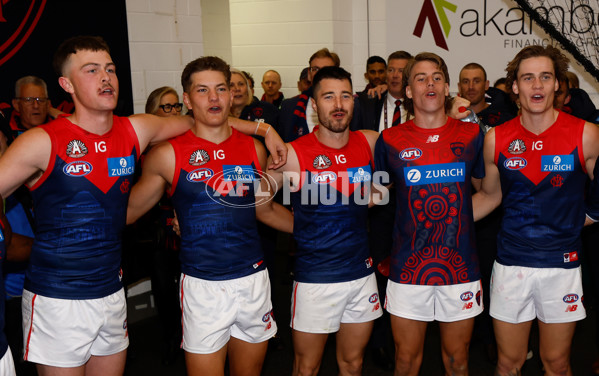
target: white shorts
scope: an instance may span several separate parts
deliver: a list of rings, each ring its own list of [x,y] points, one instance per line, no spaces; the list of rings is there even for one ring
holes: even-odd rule
[[[483,311],[483,303],[481,283],[480,280],[472,282],[450,285],[424,285],[400,284],[389,280],[387,287],[385,309],[391,314],[403,318],[420,321],[427,321],[454,322],[474,317]]]
[[[360,323],[372,321],[381,316],[383,312],[380,304],[375,275],[374,273],[356,280],[346,282],[321,284],[315,283],[294,282],[291,306],[291,328],[300,331],[310,333],[332,333],[338,331],[341,323]]]
[[[127,311],[124,290],[122,289],[104,298],[81,300],[58,299],[45,297],[23,289],[22,306],[24,345],[24,359],[31,362],[58,367],[77,367],[86,363],[92,355],[97,356],[104,356],[118,353],[126,349],[129,343],[126,315]]]
[[[180,296],[182,309],[183,337],[182,346],[185,351],[200,354],[210,354],[217,351],[227,344],[231,336],[250,343],[259,343],[267,340],[276,334],[277,326],[272,313],[271,290],[267,269],[248,276],[231,280],[215,281],[199,279],[185,274],[181,274],[181,283]]]
[[[11,352],[10,347],[8,347],[6,352],[2,358],[0,360],[0,375],[5,376],[16,376],[16,372]]]
[[[506,266],[495,262],[491,279],[490,314],[493,318],[506,322],[515,324],[530,321],[536,318],[545,323],[563,323],[581,320],[587,316],[583,303],[583,295],[581,273],[581,267],[572,269],[554,268],[535,268],[516,266]]]

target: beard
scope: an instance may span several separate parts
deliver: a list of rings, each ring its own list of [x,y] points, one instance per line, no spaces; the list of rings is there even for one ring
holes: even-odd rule
[[[348,128],[352,118],[352,114],[345,110],[341,109],[341,110],[337,109],[328,114],[328,116],[322,116],[326,114],[318,113],[319,121],[322,126],[335,133],[342,133]],[[338,112],[342,112],[346,115],[340,119],[333,118],[333,114]]]

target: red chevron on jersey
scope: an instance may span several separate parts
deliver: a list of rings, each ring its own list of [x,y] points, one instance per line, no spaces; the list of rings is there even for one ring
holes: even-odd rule
[[[585,121],[559,113],[558,121],[542,133],[537,135],[529,131],[522,126],[518,117],[496,129],[495,164],[503,163],[502,167],[509,171],[517,171],[532,183],[538,185],[551,174],[557,172],[567,172],[573,170],[573,158],[578,158],[584,170],[585,163],[582,148],[582,129]],[[555,174],[552,178],[554,186],[561,186],[563,177]]]
[[[373,168],[373,160],[372,153],[367,141],[361,132],[350,132],[350,139],[344,147],[337,149],[329,147],[319,142],[314,132],[313,132],[292,142],[300,163],[300,170],[306,173],[299,178],[302,187],[309,178],[313,184],[325,184],[329,185],[348,198],[359,189],[363,189],[363,182],[370,182]],[[357,142],[361,144],[360,148],[350,146]]]
[[[245,151],[237,146],[240,138],[245,137],[234,129],[232,135],[222,143],[216,144],[204,139],[197,137],[190,131],[177,138],[178,142],[187,146],[175,148],[176,153],[183,153],[176,158],[179,164],[176,168],[171,191],[174,191],[181,177],[185,178],[188,182],[195,183],[201,182],[211,187],[218,195],[225,196],[232,194],[238,194],[247,195],[247,184],[260,179],[261,169],[256,156],[247,156]],[[226,160],[245,161],[244,164],[226,164]],[[243,142],[254,142],[252,138]],[[184,172],[187,176],[181,176]]]
[[[53,147],[53,151],[49,166],[53,166],[57,160],[64,162],[63,173],[68,176],[75,177],[88,180],[104,193],[108,192],[121,177],[133,175],[135,171],[135,163],[138,157],[139,145],[136,135],[128,119],[114,116],[113,121],[113,126],[110,131],[102,135],[97,135],[86,131],[62,117],[50,123],[51,127],[45,124],[42,128],[50,135]],[[40,185],[52,171],[48,168],[32,189]],[[131,146],[131,139],[135,140],[135,151]]]

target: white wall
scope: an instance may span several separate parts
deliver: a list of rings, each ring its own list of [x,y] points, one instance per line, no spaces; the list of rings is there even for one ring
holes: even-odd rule
[[[259,98],[263,93],[260,83],[264,72],[269,69],[275,69],[282,75],[284,96],[290,97],[298,93],[296,85],[300,71],[308,64],[308,59],[318,49],[326,47],[339,54],[342,66],[353,74],[354,90],[362,90],[366,83],[363,76],[368,55],[379,54],[386,59],[386,0],[126,0],[127,9],[134,104],[135,112],[143,112],[147,96],[155,88],[166,85],[174,87],[181,94],[180,74],[186,63],[204,54],[220,56],[235,67],[252,73],[256,82],[256,94]]]
[[[200,0],[126,0],[129,44],[130,51],[134,108],[135,113],[144,113],[146,98],[152,90],[161,86],[173,86],[181,95],[182,91],[180,80],[181,73],[185,65],[190,61],[204,54],[204,46],[202,32],[201,7]]]

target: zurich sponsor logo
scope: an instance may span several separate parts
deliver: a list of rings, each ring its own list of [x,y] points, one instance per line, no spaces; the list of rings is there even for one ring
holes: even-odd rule
[[[337,179],[337,175],[334,172],[330,171],[324,171],[312,176],[312,179],[313,183],[321,184],[325,184],[333,182]]]
[[[474,297],[474,294],[472,292],[468,291],[461,294],[460,299],[465,302],[469,301],[470,300]]]
[[[542,171],[545,172],[574,171],[574,155],[543,155],[541,160],[542,164]]]
[[[506,159],[504,162],[504,166],[506,169],[513,170],[519,170],[525,167],[526,167],[527,163],[526,159],[519,157],[511,157],[513,158]]]
[[[579,297],[577,294],[568,294],[563,297],[563,301],[568,304],[573,303],[578,301]]]
[[[206,168],[201,168],[192,171],[188,173],[186,177],[187,181],[194,183],[201,182],[203,182],[211,178],[214,174],[213,170]]]
[[[68,164],[64,166],[63,171],[66,175],[76,177],[84,176],[88,174],[93,170],[93,166],[89,163],[84,161],[75,161]]]
[[[379,294],[375,293],[370,296],[369,301],[370,303],[374,303],[378,302],[379,298],[378,299],[378,295]]]
[[[135,171],[135,159],[133,155],[123,157],[109,158],[107,159],[108,167],[108,175],[111,177],[117,177],[124,176],[133,175]]]
[[[254,171],[253,167],[249,165],[223,165],[223,180],[226,181],[253,182],[251,181],[257,180]]]
[[[351,183],[354,183],[367,182],[371,181],[371,169],[370,164],[366,166],[361,167],[349,168],[347,169],[350,179]]]
[[[400,159],[404,160],[405,161],[410,161],[415,160],[421,157],[422,156],[422,152],[420,149],[413,147],[409,148],[407,148],[402,150],[399,154]]]
[[[441,183],[464,182],[466,173],[464,162],[456,162],[454,163],[439,164],[429,165],[404,167],[404,176],[407,186],[421,185]]]

